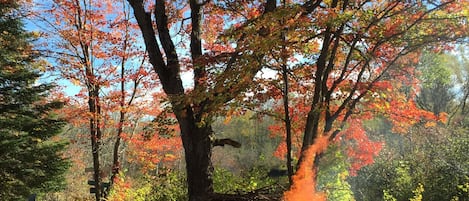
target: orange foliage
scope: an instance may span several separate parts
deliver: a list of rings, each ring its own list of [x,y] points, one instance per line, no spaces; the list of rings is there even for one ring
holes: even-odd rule
[[[373,102],[369,105],[370,109],[382,114],[390,120],[393,125],[392,131],[396,133],[406,133],[410,127],[418,123],[427,123],[427,125],[432,125],[438,120],[443,122],[445,118],[444,114],[441,114],[441,117],[436,117],[432,112],[420,109],[412,98],[406,97],[406,95],[398,91],[398,89],[394,88],[393,92],[389,93],[387,97],[379,99],[379,98],[373,100]]]
[[[128,199],[128,191],[132,189],[132,186],[133,184],[131,180],[128,180],[131,178],[123,177],[122,175],[118,175],[114,180],[113,189],[114,193],[109,197],[106,199],[109,201],[124,201]]]
[[[382,147],[383,143],[371,141],[367,135],[365,130],[363,127],[363,123],[361,119],[355,118],[357,119],[351,119],[348,121],[349,127],[342,132],[341,132],[339,136],[343,136],[344,140],[344,144],[347,145],[346,151],[347,155],[351,161],[350,174],[353,176],[355,176],[358,170],[363,167],[372,164],[374,161],[374,156],[378,155]]]
[[[448,119],[448,114],[444,112],[440,113],[439,112],[437,119],[438,117],[438,121],[442,123],[447,123]]]
[[[142,169],[144,172],[155,169],[159,162],[163,162],[167,163],[175,161],[181,157],[179,154],[182,149],[182,143],[180,137],[160,137],[157,133],[150,139],[145,139],[145,137],[140,135],[129,139],[130,143],[131,152],[130,153],[129,161],[138,162],[143,165]]]
[[[298,101],[291,104],[289,108],[290,118],[291,118],[292,134],[293,155],[299,158],[301,147],[302,141],[302,137],[304,130],[304,125],[305,127],[307,113],[310,109],[310,106],[306,105],[305,102]],[[270,133],[270,137],[281,137],[282,140],[277,148],[274,153],[274,156],[280,159],[285,159],[287,151],[285,139],[286,139],[286,132],[284,123],[279,123],[268,126]],[[282,105],[277,105],[275,110],[280,112],[281,115],[285,115],[283,109],[281,109]],[[291,100],[292,102],[297,100]]]
[[[316,192],[316,183],[315,179],[316,175],[316,172],[313,168],[316,155],[324,152],[328,145],[329,141],[328,138],[330,137],[328,135],[317,138],[314,144],[309,147],[305,152],[305,159],[300,165],[299,169],[293,177],[293,184],[290,189],[290,190],[284,193],[284,200],[289,201],[326,201],[326,194],[321,192]]]

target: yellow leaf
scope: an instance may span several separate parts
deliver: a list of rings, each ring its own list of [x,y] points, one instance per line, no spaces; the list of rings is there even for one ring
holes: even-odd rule
[[[425,127],[427,128],[431,127],[435,127],[436,126],[436,122],[433,121],[425,123]]]

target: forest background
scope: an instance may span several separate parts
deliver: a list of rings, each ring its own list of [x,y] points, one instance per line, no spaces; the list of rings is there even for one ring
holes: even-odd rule
[[[465,150],[469,144],[466,115],[469,92],[469,69],[467,55],[467,23],[469,6],[467,1],[264,1],[103,1],[81,0],[21,1],[3,0],[1,4],[2,14],[1,38],[3,55],[1,68],[2,155],[1,172],[6,180],[2,182],[2,199],[14,200],[35,195],[41,200],[309,200],[467,200],[469,196],[469,161]],[[41,98],[26,98],[38,87]],[[28,122],[55,122],[53,128],[48,124],[24,124]],[[55,126],[64,127],[60,134]],[[48,83],[57,83],[53,89]]]

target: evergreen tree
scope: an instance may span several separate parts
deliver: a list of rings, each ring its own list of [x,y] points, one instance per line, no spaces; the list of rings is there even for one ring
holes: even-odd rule
[[[63,175],[69,166],[68,160],[63,158],[60,153],[65,147],[67,143],[51,139],[60,133],[64,123],[52,111],[63,106],[61,102],[51,102],[46,99],[47,94],[53,86],[49,84],[37,84],[36,82],[40,75],[38,68],[37,57],[31,47],[32,36],[23,29],[23,25],[18,14],[19,5],[17,0],[0,1],[0,136],[0,200],[22,200],[30,194],[57,190],[63,185],[64,179]]]

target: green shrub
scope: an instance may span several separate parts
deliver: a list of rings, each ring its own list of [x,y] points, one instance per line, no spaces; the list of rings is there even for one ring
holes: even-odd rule
[[[224,193],[250,192],[259,189],[268,189],[273,191],[277,190],[281,184],[286,184],[286,178],[273,179],[267,176],[268,169],[261,167],[254,167],[246,171],[241,173],[237,175],[225,169],[221,168],[215,168],[213,180],[214,180],[214,188],[215,192]]]
[[[180,201],[187,200],[187,187],[185,174],[178,171],[171,171],[164,175],[160,175],[153,178],[148,178],[152,180],[152,188],[150,193],[146,200],[151,201]]]

